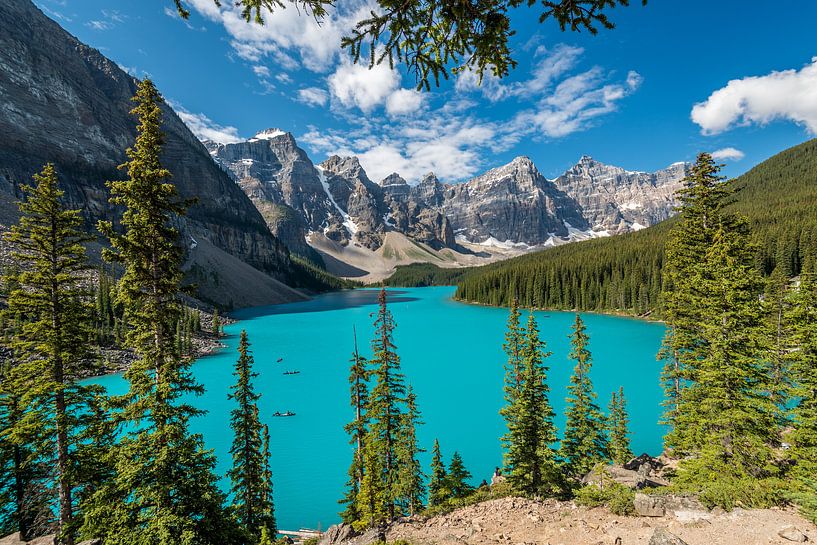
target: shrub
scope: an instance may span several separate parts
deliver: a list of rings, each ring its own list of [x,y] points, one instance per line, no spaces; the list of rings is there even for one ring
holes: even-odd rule
[[[575,492],[575,500],[578,505],[589,507],[607,506],[612,513],[618,515],[631,515],[635,513],[634,504],[635,492],[631,489],[618,483],[608,483],[603,488],[594,484],[586,485]]]
[[[784,481],[778,478],[769,478],[757,479],[746,477],[725,477],[704,482],[688,483],[676,482],[662,490],[662,492],[696,496],[703,505],[708,508],[720,507],[726,510],[731,510],[737,507],[748,508],[767,508],[786,504],[787,487]]]

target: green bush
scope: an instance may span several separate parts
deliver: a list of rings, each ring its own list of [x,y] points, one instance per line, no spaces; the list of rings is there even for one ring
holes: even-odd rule
[[[634,503],[635,493],[632,489],[617,483],[608,483],[603,488],[593,484],[587,485],[576,491],[574,500],[577,504],[587,507],[592,507],[607,506],[612,513],[618,515],[630,515],[634,514]]]
[[[712,479],[707,482],[689,483],[681,483],[677,481],[670,486],[662,489],[662,492],[696,496],[703,505],[710,509],[719,507],[728,511],[737,507],[748,508],[768,508],[785,504],[788,488],[782,479],[774,478],[755,479],[746,477],[726,477],[728,478]]]

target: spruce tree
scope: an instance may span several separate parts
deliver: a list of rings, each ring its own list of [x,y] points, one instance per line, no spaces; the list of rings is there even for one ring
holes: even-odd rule
[[[364,440],[364,477],[361,484],[360,497],[361,518],[357,527],[372,527],[394,520],[399,513],[400,487],[399,456],[401,436],[406,419],[403,407],[407,395],[404,377],[400,369],[400,359],[393,341],[394,319],[387,307],[387,295],[385,289],[381,289],[378,299],[378,309],[375,321],[375,334],[372,344],[373,356],[370,361],[374,384],[370,391],[369,402],[366,411],[368,416],[369,428]]]
[[[568,387],[569,395],[567,399],[565,434],[561,444],[560,455],[565,462],[570,474],[577,477],[583,476],[598,463],[609,459],[609,446],[605,431],[605,419],[596,402],[597,397],[593,387],[590,375],[592,363],[591,354],[588,348],[589,338],[586,332],[586,326],[578,313],[572,329],[571,340],[572,349],[569,356],[576,364]]]
[[[98,387],[81,386],[75,381],[97,370],[87,348],[92,335],[90,291],[83,287],[84,275],[88,270],[83,243],[89,239],[81,230],[82,221],[79,210],[68,210],[62,202],[64,193],[59,188],[55,167],[50,164],[34,177],[35,185],[22,187],[26,198],[19,206],[21,214],[20,222],[11,228],[6,237],[12,248],[12,256],[20,267],[8,297],[8,312],[23,319],[10,344],[19,363],[8,373],[9,389],[20,396],[20,417],[11,431],[17,442],[22,442],[24,437],[36,437],[39,445],[38,453],[46,464],[53,464],[56,470],[55,482],[57,511],[56,530],[58,542],[73,545],[76,531],[76,491],[83,483],[79,481],[81,452],[86,446],[79,439],[85,428],[94,425],[94,414],[87,408],[94,405],[94,397],[103,395]]]
[[[505,364],[504,387],[504,393],[505,405],[501,408],[500,413],[505,421],[508,432],[502,439],[504,448],[507,452],[511,446],[509,442],[511,437],[510,430],[517,428],[516,413],[519,408],[519,397],[523,382],[524,365],[523,352],[525,341],[525,328],[520,323],[521,314],[519,308],[518,298],[512,300],[506,327],[505,339],[503,350],[507,356],[507,360]]]
[[[121,401],[123,408],[121,415],[127,427],[114,458],[115,476],[91,498],[83,532],[87,537],[102,538],[107,545],[178,543],[222,544],[236,542],[238,526],[225,514],[224,495],[219,491],[213,470],[215,462],[211,452],[204,450],[202,436],[189,433],[189,420],[202,412],[184,400],[203,391],[191,375],[190,362],[181,359],[174,341],[175,326],[181,314],[180,295],[182,249],[174,220],[184,212],[184,205],[178,201],[176,188],[167,181],[171,174],[160,162],[164,138],[161,128],[163,100],[151,81],[145,78],[138,86],[132,112],[138,119],[136,143],[126,151],[128,160],[121,168],[127,171],[127,179],[110,182],[111,203],[124,208],[120,231],[109,222],[100,222],[99,228],[110,240],[112,248],[104,253],[105,258],[122,264],[124,272],[117,289],[117,302],[122,305],[126,324],[125,342],[138,357],[125,374],[130,389]]]
[[[667,326],[666,335],[658,358],[665,363],[662,375],[665,392],[665,410],[663,422],[671,427],[664,446],[673,449],[687,431],[683,426],[678,426],[677,417],[684,387],[695,381],[696,364],[705,349],[705,343],[701,329],[702,320],[703,296],[697,283],[695,270],[704,261],[706,253],[713,243],[716,232],[723,221],[732,221],[725,217],[722,209],[730,193],[728,186],[723,183],[724,178],[720,174],[720,167],[708,153],[701,153],[684,180],[684,188],[677,194],[681,204],[679,220],[670,232],[666,241],[662,296]]]
[[[254,360],[250,350],[250,345],[246,331],[241,331],[238,349],[239,354],[233,373],[236,378],[236,382],[227,398],[237,405],[231,412],[231,428],[233,432],[233,441],[230,451],[233,463],[228,475],[231,481],[232,509],[241,527],[256,541],[260,538],[262,528],[267,528],[272,534],[276,534],[271,484],[267,480],[265,472],[268,462],[264,448],[263,428],[259,418],[258,401],[261,395],[256,392],[252,382],[258,375],[253,370]]]
[[[514,404],[510,409],[513,415],[508,427],[508,431],[503,439],[506,446],[505,459],[506,474],[511,485],[518,492],[528,495],[551,495],[560,491],[562,482],[556,462],[556,457],[552,445],[556,439],[556,431],[553,422],[554,413],[548,399],[549,388],[546,381],[547,367],[543,360],[551,355],[544,351],[544,342],[540,339],[537,325],[532,312],[529,319],[521,350],[522,364],[521,383]]]
[[[788,274],[782,265],[777,265],[766,281],[763,304],[767,322],[769,353],[768,357],[771,369],[769,394],[777,412],[776,419],[781,427],[788,424],[787,420],[788,406],[792,388],[789,366],[789,357],[791,345],[789,328],[787,321],[789,303],[788,299],[790,279]]]
[[[422,424],[414,390],[409,386],[406,393],[405,409],[398,439],[399,441],[397,452],[398,458],[398,472],[397,501],[403,513],[413,515],[420,511],[423,506],[422,502],[425,495],[425,476],[417,456],[425,451],[419,446],[416,431],[417,427]]]
[[[700,321],[701,349],[688,385],[683,392],[676,422],[677,429],[685,432],[674,436],[674,449],[677,454],[688,455],[679,465],[678,481],[692,487],[709,485],[720,480],[755,478],[769,475],[772,471],[772,444],[779,440],[776,424],[777,411],[770,395],[770,368],[764,357],[769,353],[761,300],[762,282],[753,262],[753,252],[743,225],[731,219],[720,225],[703,261],[693,270],[695,282],[701,295]]]
[[[348,472],[347,491],[344,497],[340,502],[345,508],[341,515],[343,521],[347,523],[357,522],[361,517],[360,492],[363,481],[365,465],[364,460],[364,442],[368,429],[368,418],[366,410],[369,400],[368,383],[370,373],[366,359],[359,354],[356,333],[353,329],[354,345],[349,376],[350,390],[350,403],[354,410],[355,416],[353,420],[344,427],[350,438],[350,444],[354,447],[353,459]]]
[[[611,400],[609,408],[609,415],[610,457],[614,463],[621,465],[632,459],[633,455],[630,445],[628,424],[629,420],[626,409],[626,402],[623,387],[620,387],[618,394],[614,391],[611,396]]]
[[[448,469],[447,482],[450,493],[453,498],[464,498],[473,492],[474,487],[467,481],[472,478],[471,473],[467,470],[460,454],[455,451],[452,456]]]
[[[788,435],[792,446],[788,454],[789,459],[795,463],[793,472],[798,489],[803,487],[811,497],[811,504],[817,499],[817,492],[813,484],[815,472],[817,468],[817,273],[814,268],[814,263],[809,259],[801,272],[799,284],[787,296],[786,322],[790,324],[791,335],[789,356],[794,382],[794,397],[797,401],[793,408],[793,431]]]
[[[429,493],[429,497],[428,501],[430,507],[445,503],[450,497],[450,491],[448,487],[447,473],[440,449],[439,441],[435,439],[432,451],[430,483],[428,487]]]

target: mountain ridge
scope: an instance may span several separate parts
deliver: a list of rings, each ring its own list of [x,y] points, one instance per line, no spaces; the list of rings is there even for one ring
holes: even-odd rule
[[[433,252],[447,251],[448,258],[440,257],[444,265],[457,266],[485,263],[537,248],[637,230],[669,217],[677,204],[674,197],[686,172],[687,163],[676,163],[654,173],[628,171],[583,156],[576,165],[555,179],[546,178],[527,155],[458,183],[442,183],[432,171],[412,185],[396,172],[377,182],[370,179],[357,157],[333,155],[318,164],[301,148],[293,134],[280,129],[265,129],[250,139],[232,143],[204,142],[213,159],[242,187],[263,214],[272,232],[284,241],[291,250],[315,261],[343,261],[342,250],[352,245],[374,254],[380,250],[387,232],[396,231]],[[327,259],[314,259],[315,250]],[[343,271],[329,267],[330,271],[344,276]],[[604,197],[596,188],[600,187],[610,196]],[[355,267],[367,267],[359,260]]]

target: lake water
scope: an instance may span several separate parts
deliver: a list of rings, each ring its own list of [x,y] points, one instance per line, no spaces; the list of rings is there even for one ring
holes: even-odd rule
[[[195,404],[209,412],[192,423],[193,431],[202,433],[208,447],[214,449],[219,462],[218,474],[225,475],[230,463],[229,388],[235,379],[231,376],[240,329],[247,330],[255,357],[261,416],[270,427],[277,517],[280,529],[325,528],[339,520],[337,515],[352,451],[342,427],[353,417],[348,398],[348,366],[353,347],[353,329],[355,325],[362,354],[368,355],[378,290],[358,290],[319,296],[308,302],[244,310],[234,313],[239,323],[226,327],[228,349],[194,363],[195,375],[207,391]],[[453,287],[389,290],[389,305],[397,324],[395,337],[407,382],[414,386],[425,424],[417,431],[423,448],[430,450],[435,438],[439,438],[445,459],[458,449],[476,482],[489,478],[502,459],[499,438],[504,431],[501,416],[504,355],[501,350],[508,310],[452,302]],[[659,454],[663,430],[657,423],[661,410],[660,365],[656,360],[664,325],[632,319],[590,314],[584,315],[594,361],[592,376],[601,407],[607,408],[611,392],[623,385],[630,413],[633,451]],[[564,398],[573,364],[568,360],[570,328],[575,314],[560,312],[536,312],[542,336],[553,355],[548,359],[552,404],[559,415],[556,424],[562,429]],[[127,384],[119,375],[94,379],[113,393],[124,393]],[[272,418],[275,411],[294,411],[295,418]],[[430,456],[427,452],[422,458],[427,471]],[[286,370],[299,370],[299,375],[282,375]]]

